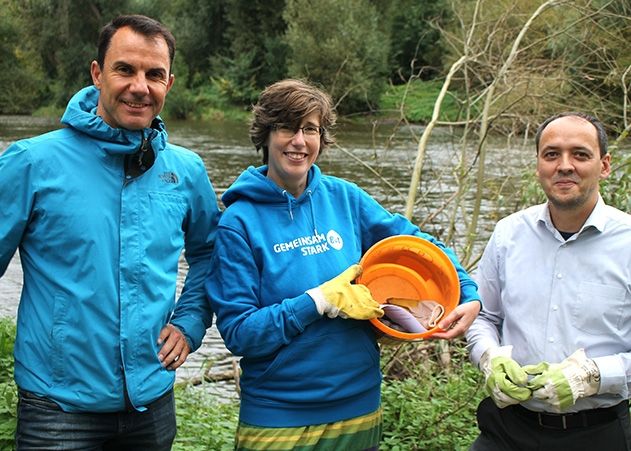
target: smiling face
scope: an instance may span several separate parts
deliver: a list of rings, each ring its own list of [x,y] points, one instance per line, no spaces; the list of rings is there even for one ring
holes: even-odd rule
[[[97,113],[109,125],[114,128],[123,128],[131,130],[139,130],[149,126],[153,120],[162,110],[166,96],[175,78],[170,73],[170,58],[167,43],[161,35],[149,37],[135,32],[129,27],[122,27],[113,35],[101,68],[96,61],[92,62],[91,71],[93,82],[100,91]]]
[[[596,128],[589,122],[582,118],[574,116],[564,116],[549,123],[541,135],[537,160],[537,168],[536,175],[549,201],[552,216],[567,212],[581,215],[586,219],[598,200],[599,181],[607,177],[610,171],[610,154],[601,157]]]
[[[295,197],[299,197],[306,187],[308,172],[320,153],[320,135],[305,135],[303,130],[299,129],[292,137],[285,137],[283,131],[271,130],[268,137],[268,171],[267,176],[271,179],[280,187],[288,191]],[[311,126],[320,127],[320,112],[313,112],[301,120],[300,127]]]

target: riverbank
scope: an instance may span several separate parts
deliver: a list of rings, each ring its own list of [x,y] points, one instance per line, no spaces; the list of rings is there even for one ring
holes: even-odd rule
[[[384,381],[382,389],[382,401],[384,417],[384,432],[380,450],[413,450],[417,449],[436,450],[455,450],[466,449],[476,436],[475,408],[483,395],[478,371],[467,362],[464,347],[457,341],[452,351],[452,362],[448,371],[437,363],[434,342],[404,344],[402,348],[388,347],[383,350],[382,365],[391,369],[396,368]],[[178,428],[177,436],[173,447],[173,451],[220,451],[233,449],[234,434],[238,420],[238,400],[225,400],[206,390],[189,384],[177,386],[175,391]],[[16,327],[12,319],[0,318],[0,451],[13,450],[13,439],[16,423],[17,389],[13,381],[13,362],[12,353]]]
[[[442,81],[438,80],[427,81],[417,80],[411,83],[400,85],[388,85],[384,90],[379,103],[379,111],[357,113],[339,118],[342,122],[346,121],[356,123],[370,123],[375,121],[392,122],[403,120],[410,124],[424,125],[431,120],[435,101],[442,87]],[[216,121],[221,120],[249,122],[250,116],[250,107],[233,105],[219,94],[208,88],[200,88],[195,90],[179,89],[173,96],[169,95],[162,116],[167,120],[205,120]],[[441,108],[441,119],[445,121],[454,121],[458,118],[459,107],[454,96],[447,96]],[[46,105],[36,109],[32,115],[34,117],[58,121],[64,113],[64,107]]]

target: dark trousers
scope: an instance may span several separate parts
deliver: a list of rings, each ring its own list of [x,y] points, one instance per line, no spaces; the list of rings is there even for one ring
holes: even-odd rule
[[[174,396],[172,390],[147,406],[147,411],[141,412],[134,410],[112,413],[74,413],[64,412],[56,403],[20,389],[18,403],[18,423],[16,433],[16,451],[37,450],[91,450],[116,451],[135,450],[166,451],[170,450],[176,433],[176,426]]]
[[[607,421],[596,424],[566,429],[559,427],[540,425],[538,420],[531,415],[524,415],[522,406],[510,406],[500,410],[490,398],[485,398],[478,407],[477,418],[480,434],[471,446],[469,451],[557,451],[562,450],[583,451],[631,451],[631,427],[628,403],[625,402],[611,409],[612,419]]]

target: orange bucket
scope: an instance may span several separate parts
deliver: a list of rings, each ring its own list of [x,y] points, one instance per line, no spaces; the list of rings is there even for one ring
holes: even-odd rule
[[[374,299],[383,305],[391,298],[398,298],[435,301],[444,307],[443,318],[459,305],[460,286],[456,269],[448,257],[439,247],[421,237],[406,235],[399,235],[384,239],[375,244],[365,253],[360,262],[363,269],[362,275],[357,278],[357,282],[366,285],[371,292]],[[422,333],[407,333],[392,328],[376,318],[369,321],[378,329],[393,339],[407,341],[424,339],[443,329],[436,326]]]

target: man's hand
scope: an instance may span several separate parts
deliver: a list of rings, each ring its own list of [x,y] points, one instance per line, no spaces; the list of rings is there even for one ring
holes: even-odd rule
[[[499,408],[503,408],[509,405],[516,404],[526,401],[532,396],[531,390],[526,387],[528,375],[516,361],[511,358],[512,352],[512,346],[504,346],[489,349],[483,354],[480,363],[480,368],[485,375],[485,386],[490,396]]]
[[[462,335],[470,326],[477,316],[481,307],[481,303],[478,301],[472,301],[459,305],[443,319],[439,322],[438,326],[445,331],[443,332],[438,332],[433,334],[430,338],[451,339]]]
[[[528,384],[533,393],[533,398],[541,400],[549,404],[555,412],[563,411],[575,404],[578,399],[596,394],[600,385],[600,372],[595,362],[587,358],[583,349],[579,349],[559,364],[538,364],[539,369],[531,369],[529,365],[523,368],[531,374],[538,372],[542,373],[533,378]]]
[[[384,313],[378,302],[374,300],[368,288],[364,285],[351,283],[361,274],[362,270],[361,265],[352,265],[339,275],[317,287],[306,291],[306,293],[312,298],[316,305],[318,311],[321,315],[326,314],[331,318],[338,316],[345,318],[364,320],[381,317]]]
[[[162,347],[159,352],[158,357],[162,364],[162,366],[170,370],[174,370],[181,366],[186,360],[190,353],[190,349],[187,340],[181,331],[176,327],[169,323],[161,330],[158,340],[158,345],[162,344]]]

